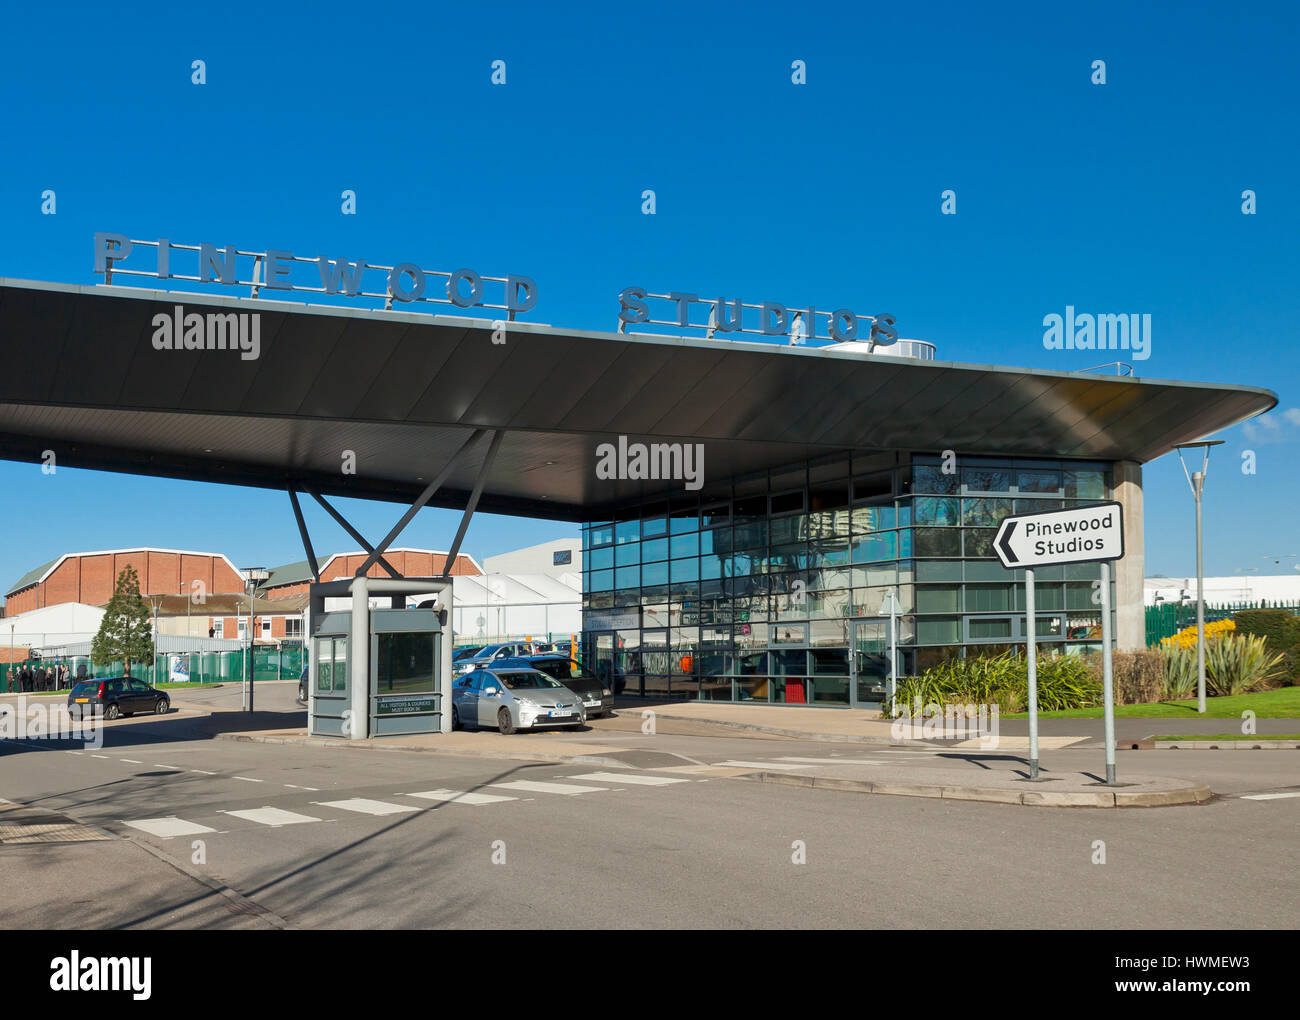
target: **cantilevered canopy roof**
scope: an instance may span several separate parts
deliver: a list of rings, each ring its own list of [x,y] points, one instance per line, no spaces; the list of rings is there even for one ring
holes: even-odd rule
[[[1277,396],[1265,389],[909,360],[841,351],[717,340],[628,336],[511,322],[504,343],[495,343],[486,320],[101,286],[83,287],[0,279],[0,458],[35,461],[53,449],[61,465],[400,501],[412,501],[476,429],[501,429],[505,435],[485,485],[479,510],[572,520],[597,519],[610,507],[645,496],[682,490],[682,484],[596,478],[597,446],[627,435],[629,442],[703,443],[705,493],[711,481],[838,451],[902,450],[1063,458],[1150,461],[1173,447],[1273,408]],[[157,351],[151,344],[155,314],[171,315],[178,303],[188,312],[260,312],[261,354],[255,361],[230,351]],[[460,459],[432,505],[463,507],[489,444],[481,440]],[[355,452],[355,474],[343,473],[344,450]]]

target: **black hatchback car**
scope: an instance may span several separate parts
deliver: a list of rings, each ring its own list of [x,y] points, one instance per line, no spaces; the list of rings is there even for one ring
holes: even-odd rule
[[[167,694],[136,678],[126,676],[79,681],[69,692],[67,703],[69,715],[73,718],[79,718],[86,713],[99,714],[107,720],[142,713],[166,714],[170,708],[170,701]]]
[[[525,667],[537,670],[556,680],[580,697],[585,708],[587,718],[609,715],[613,708],[613,693],[595,676],[575,660],[560,654],[551,653],[498,659],[491,665],[494,670]]]

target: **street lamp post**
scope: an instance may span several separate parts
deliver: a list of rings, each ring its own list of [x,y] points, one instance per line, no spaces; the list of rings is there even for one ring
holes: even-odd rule
[[[897,618],[898,602],[895,588],[889,588],[884,595],[888,603],[890,652],[890,668],[887,695],[891,718],[894,714],[895,708],[897,673]],[[883,603],[878,615],[886,615],[886,608]]]
[[[259,584],[269,578],[269,571],[263,567],[250,567],[243,571],[248,591],[249,607],[249,614],[247,626],[248,646],[248,654],[244,680],[243,693],[244,711],[254,711],[253,671],[254,663],[254,643],[253,620],[254,597]]]
[[[1204,619],[1203,565],[1202,514],[1202,498],[1205,479],[1208,472],[1208,460],[1211,447],[1224,444],[1217,440],[1175,445],[1195,501],[1196,515],[1197,616],[1197,627],[1198,713],[1204,714],[1207,710],[1206,701]],[[1203,461],[1201,470],[1190,474],[1183,458],[1183,449],[1202,448]]]

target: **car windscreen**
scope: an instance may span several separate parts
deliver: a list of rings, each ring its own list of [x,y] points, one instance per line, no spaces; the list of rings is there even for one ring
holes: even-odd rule
[[[577,679],[594,680],[595,678],[577,663],[571,660],[556,659],[558,660],[539,660],[532,663],[532,667],[563,683],[565,680]]]
[[[469,658],[475,655],[482,650],[483,646],[472,646],[463,648],[456,650],[453,657],[453,661],[457,661]]]
[[[563,686],[549,677],[533,672],[522,672],[518,673],[504,673],[499,676],[505,686],[511,690],[547,689],[554,689]]]
[[[99,681],[81,681],[75,685],[70,694],[76,696],[84,696],[90,694],[96,693],[99,685]]]

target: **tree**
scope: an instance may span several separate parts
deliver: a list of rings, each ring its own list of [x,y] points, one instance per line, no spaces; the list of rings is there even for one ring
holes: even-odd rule
[[[149,606],[141,597],[137,573],[133,567],[127,566],[118,576],[113,596],[105,608],[105,613],[98,632],[92,642],[91,657],[94,664],[101,665],[121,660],[125,663],[125,674],[130,675],[132,662],[154,662],[154,644],[151,631]]]

